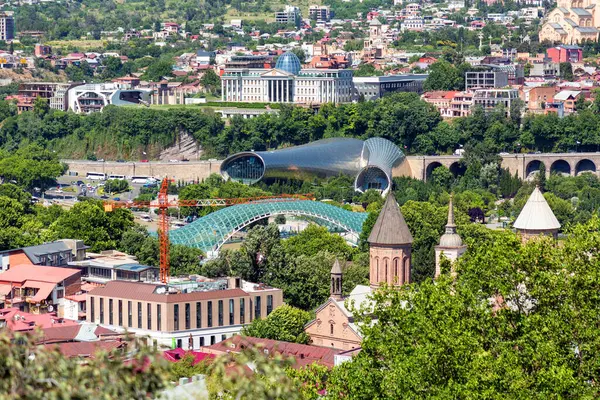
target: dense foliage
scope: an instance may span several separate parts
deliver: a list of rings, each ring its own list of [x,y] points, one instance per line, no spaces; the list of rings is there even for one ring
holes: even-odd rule
[[[311,319],[311,313],[298,309],[285,304],[277,308],[265,318],[261,319],[254,319],[251,324],[247,325],[242,329],[241,334],[248,336],[304,344],[308,344],[310,339],[308,335],[304,332],[304,327]]]
[[[587,224],[575,227],[560,247],[548,239],[535,240],[524,246],[512,232],[490,230],[472,225],[467,238],[469,252],[455,265],[456,277],[446,274],[435,282],[426,281],[418,285],[408,285],[399,290],[385,289],[374,294],[375,307],[362,324],[363,337],[362,350],[354,360],[335,369],[328,388],[330,398],[397,398],[400,392],[402,397],[487,398],[593,397],[597,394],[598,354],[599,348],[597,317],[599,312],[597,287],[600,277],[600,267],[597,250],[600,245],[600,220],[596,218]]]

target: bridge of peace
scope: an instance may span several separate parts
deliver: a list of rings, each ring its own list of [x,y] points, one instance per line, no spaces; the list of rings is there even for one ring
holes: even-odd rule
[[[220,173],[222,160],[181,162],[177,163],[163,162],[104,162],[80,160],[63,160],[68,166],[69,172],[84,178],[88,172],[98,172],[107,174],[131,176],[135,175],[162,177],[168,176],[178,180],[188,181],[193,180],[202,180],[214,173]],[[503,168],[507,168],[513,176],[515,172],[519,178],[526,179],[539,170],[542,163],[545,167],[547,177],[553,172],[575,176],[583,172],[597,173],[600,166],[600,152],[595,153],[561,153],[517,154],[501,155]],[[431,176],[431,172],[438,166],[446,166],[454,175],[459,175],[464,172],[460,162],[463,156],[455,155],[444,156],[407,156],[405,161],[392,169],[392,176],[408,176],[416,179],[425,180]]]

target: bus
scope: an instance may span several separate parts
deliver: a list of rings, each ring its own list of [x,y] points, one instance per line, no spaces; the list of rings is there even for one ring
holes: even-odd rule
[[[147,176],[132,176],[131,178],[131,182],[133,183],[142,184],[146,183],[149,181],[149,177]]]
[[[102,173],[94,172],[87,172],[86,177],[86,179],[91,180],[106,180],[106,174]]]
[[[125,175],[120,175],[112,174],[108,176],[108,179],[112,179],[125,180]]]

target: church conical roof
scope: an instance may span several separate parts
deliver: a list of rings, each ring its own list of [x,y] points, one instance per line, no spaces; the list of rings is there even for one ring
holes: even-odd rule
[[[389,192],[384,205],[374,226],[368,239],[368,243],[375,244],[398,245],[412,244],[413,238],[393,194]]]
[[[562,227],[538,187],[536,187],[530,196],[527,202],[518,217],[513,226],[519,230],[555,230]]]
[[[340,264],[338,258],[336,258],[332,268],[331,270],[331,274],[342,274],[342,272]]]

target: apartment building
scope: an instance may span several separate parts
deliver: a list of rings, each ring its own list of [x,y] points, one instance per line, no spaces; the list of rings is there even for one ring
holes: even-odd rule
[[[281,290],[263,285],[243,281],[239,278],[224,278],[211,281],[187,281],[169,285],[119,281],[110,281],[103,287],[94,289],[88,293],[87,304],[87,321],[121,332],[126,330],[148,340],[155,345],[174,348],[197,349],[203,346],[217,343],[240,332],[244,325],[251,323],[253,319],[266,317],[277,307],[283,303],[283,295]]]
[[[517,89],[499,89],[495,88],[493,89],[484,89],[476,90],[473,97],[473,105],[481,107],[486,111],[492,111],[500,104],[504,106],[507,114],[510,112],[511,105],[519,98],[519,93]]]
[[[506,71],[491,70],[486,71],[467,71],[465,74],[465,90],[507,87],[508,83],[508,75]]]
[[[424,93],[421,97],[424,101],[435,106],[439,111],[443,119],[444,118],[452,118],[453,116],[451,107],[452,101],[458,92],[456,91],[432,91]]]
[[[317,23],[328,22],[333,18],[335,12],[331,11],[329,6],[310,5],[309,10],[309,18],[316,21]]]
[[[5,41],[10,41],[15,38],[14,31],[15,31],[14,14],[12,11],[4,11],[0,13],[0,40]]]
[[[298,27],[302,19],[300,7],[286,5],[283,11],[275,12],[275,22],[281,24],[286,24],[284,25],[292,24]]]
[[[456,93],[450,104],[451,112],[453,118],[464,117],[470,115],[473,102],[473,92],[460,92]]]

